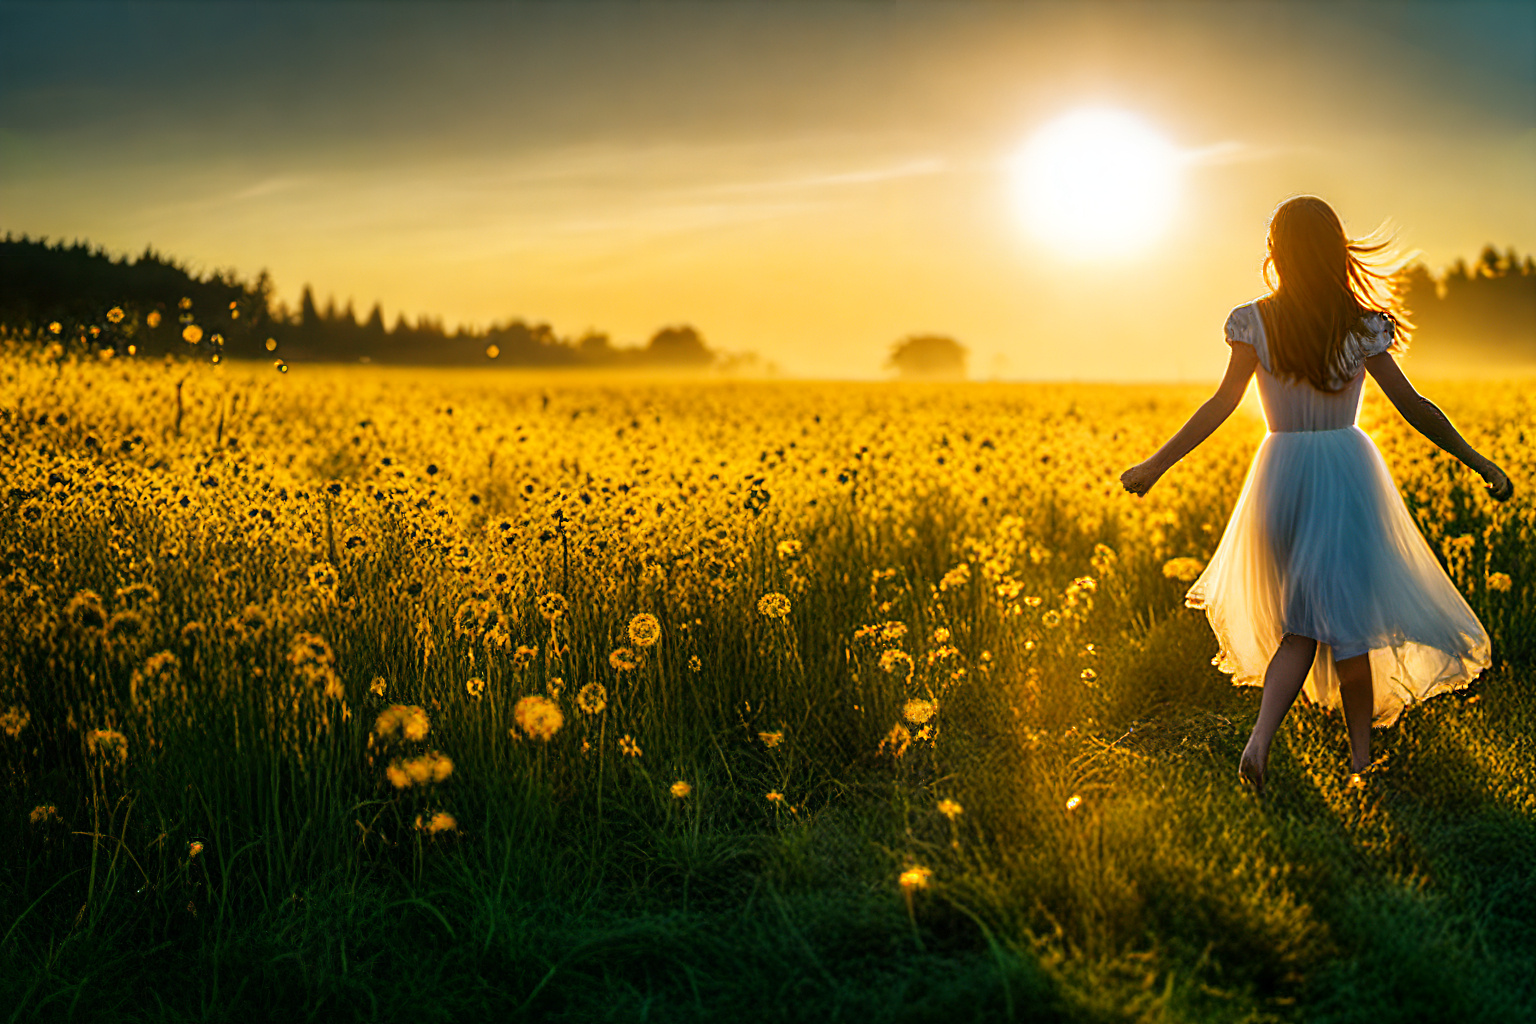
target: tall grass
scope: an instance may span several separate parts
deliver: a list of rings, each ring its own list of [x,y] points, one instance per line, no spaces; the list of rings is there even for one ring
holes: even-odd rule
[[[1174,389],[697,384],[302,370],[277,379],[251,369],[96,363],[11,350],[0,375],[10,479],[0,522],[0,712],[8,711],[0,837],[0,1002],[12,1019],[628,1019],[1515,1020],[1536,1008],[1536,717],[1531,689],[1530,497],[1496,509],[1372,399],[1365,417],[1432,541],[1493,636],[1498,663],[1472,689],[1430,701],[1375,737],[1385,768],[1351,789],[1339,716],[1299,704],[1277,742],[1265,800],[1244,797],[1234,768],[1258,699],[1210,667],[1215,641],[1163,563],[1210,555],[1261,426],[1241,415],[1142,504],[1116,493],[1112,476],[1177,424],[1195,395]],[[1476,444],[1528,480],[1529,392],[1515,386],[1435,395]],[[452,760],[446,779],[397,789],[387,771],[434,750]],[[564,722],[546,741],[520,728],[515,707],[530,694],[555,702]],[[420,707],[431,727],[412,740],[379,724],[392,705]],[[655,615],[661,640],[644,647],[628,631],[637,614]],[[578,690],[603,685],[604,709],[582,711]]]

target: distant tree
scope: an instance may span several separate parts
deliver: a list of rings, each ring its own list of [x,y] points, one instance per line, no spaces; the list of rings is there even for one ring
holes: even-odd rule
[[[694,327],[687,325],[663,327],[651,339],[645,351],[645,361],[655,365],[676,366],[707,366],[715,359]]]
[[[964,379],[967,349],[949,336],[926,334],[909,336],[894,345],[886,364],[886,368],[895,370],[902,379]]]
[[[596,364],[611,362],[615,358],[616,353],[607,334],[592,330],[588,330],[577,342],[577,350],[583,361]]]
[[[386,333],[381,306],[375,301],[363,329],[370,339],[382,339]]]

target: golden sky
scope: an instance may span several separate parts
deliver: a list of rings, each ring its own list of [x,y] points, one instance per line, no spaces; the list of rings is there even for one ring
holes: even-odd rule
[[[202,269],[268,270],[289,303],[307,281],[322,299],[473,324],[522,317],[574,336],[595,327],[622,343],[641,342],[663,324],[693,323],[714,348],[757,351],[792,374],[876,377],[893,341],[912,332],[946,332],[970,348],[972,377],[1215,380],[1227,358],[1220,331],[1229,307],[1259,294],[1264,225],[1274,204],[1297,191],[1325,196],[1357,233],[1390,219],[1433,266],[1475,255],[1486,242],[1536,252],[1536,7],[1529,4],[1122,3],[532,4],[0,4],[0,230],[95,242],[122,254],[152,246]],[[1046,123],[1082,108],[1112,108],[1134,116],[1177,149],[1178,189],[1170,226],[1138,251],[1087,258],[1031,233],[1016,199],[1016,152]]]

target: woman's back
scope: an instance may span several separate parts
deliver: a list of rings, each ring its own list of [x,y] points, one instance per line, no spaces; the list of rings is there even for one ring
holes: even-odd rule
[[[1262,315],[1257,302],[1250,302],[1233,309],[1225,326],[1228,340],[1251,345],[1258,357],[1259,369],[1256,375],[1267,424],[1271,432],[1304,432],[1334,430],[1352,426],[1356,422],[1364,378],[1364,360],[1387,350],[1393,342],[1393,322],[1379,314],[1368,314],[1362,321],[1369,334],[1352,335],[1346,340],[1345,361],[1349,374],[1340,390],[1328,392],[1317,389],[1304,379],[1292,380],[1275,376]]]

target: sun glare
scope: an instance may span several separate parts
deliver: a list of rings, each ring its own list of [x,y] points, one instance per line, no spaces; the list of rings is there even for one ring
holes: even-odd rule
[[[1017,154],[1013,166],[1014,197],[1031,232],[1054,248],[1077,257],[1120,256],[1141,250],[1168,226],[1178,200],[1178,149],[1137,116],[1115,109],[1085,109],[1068,113],[1042,127]]]

